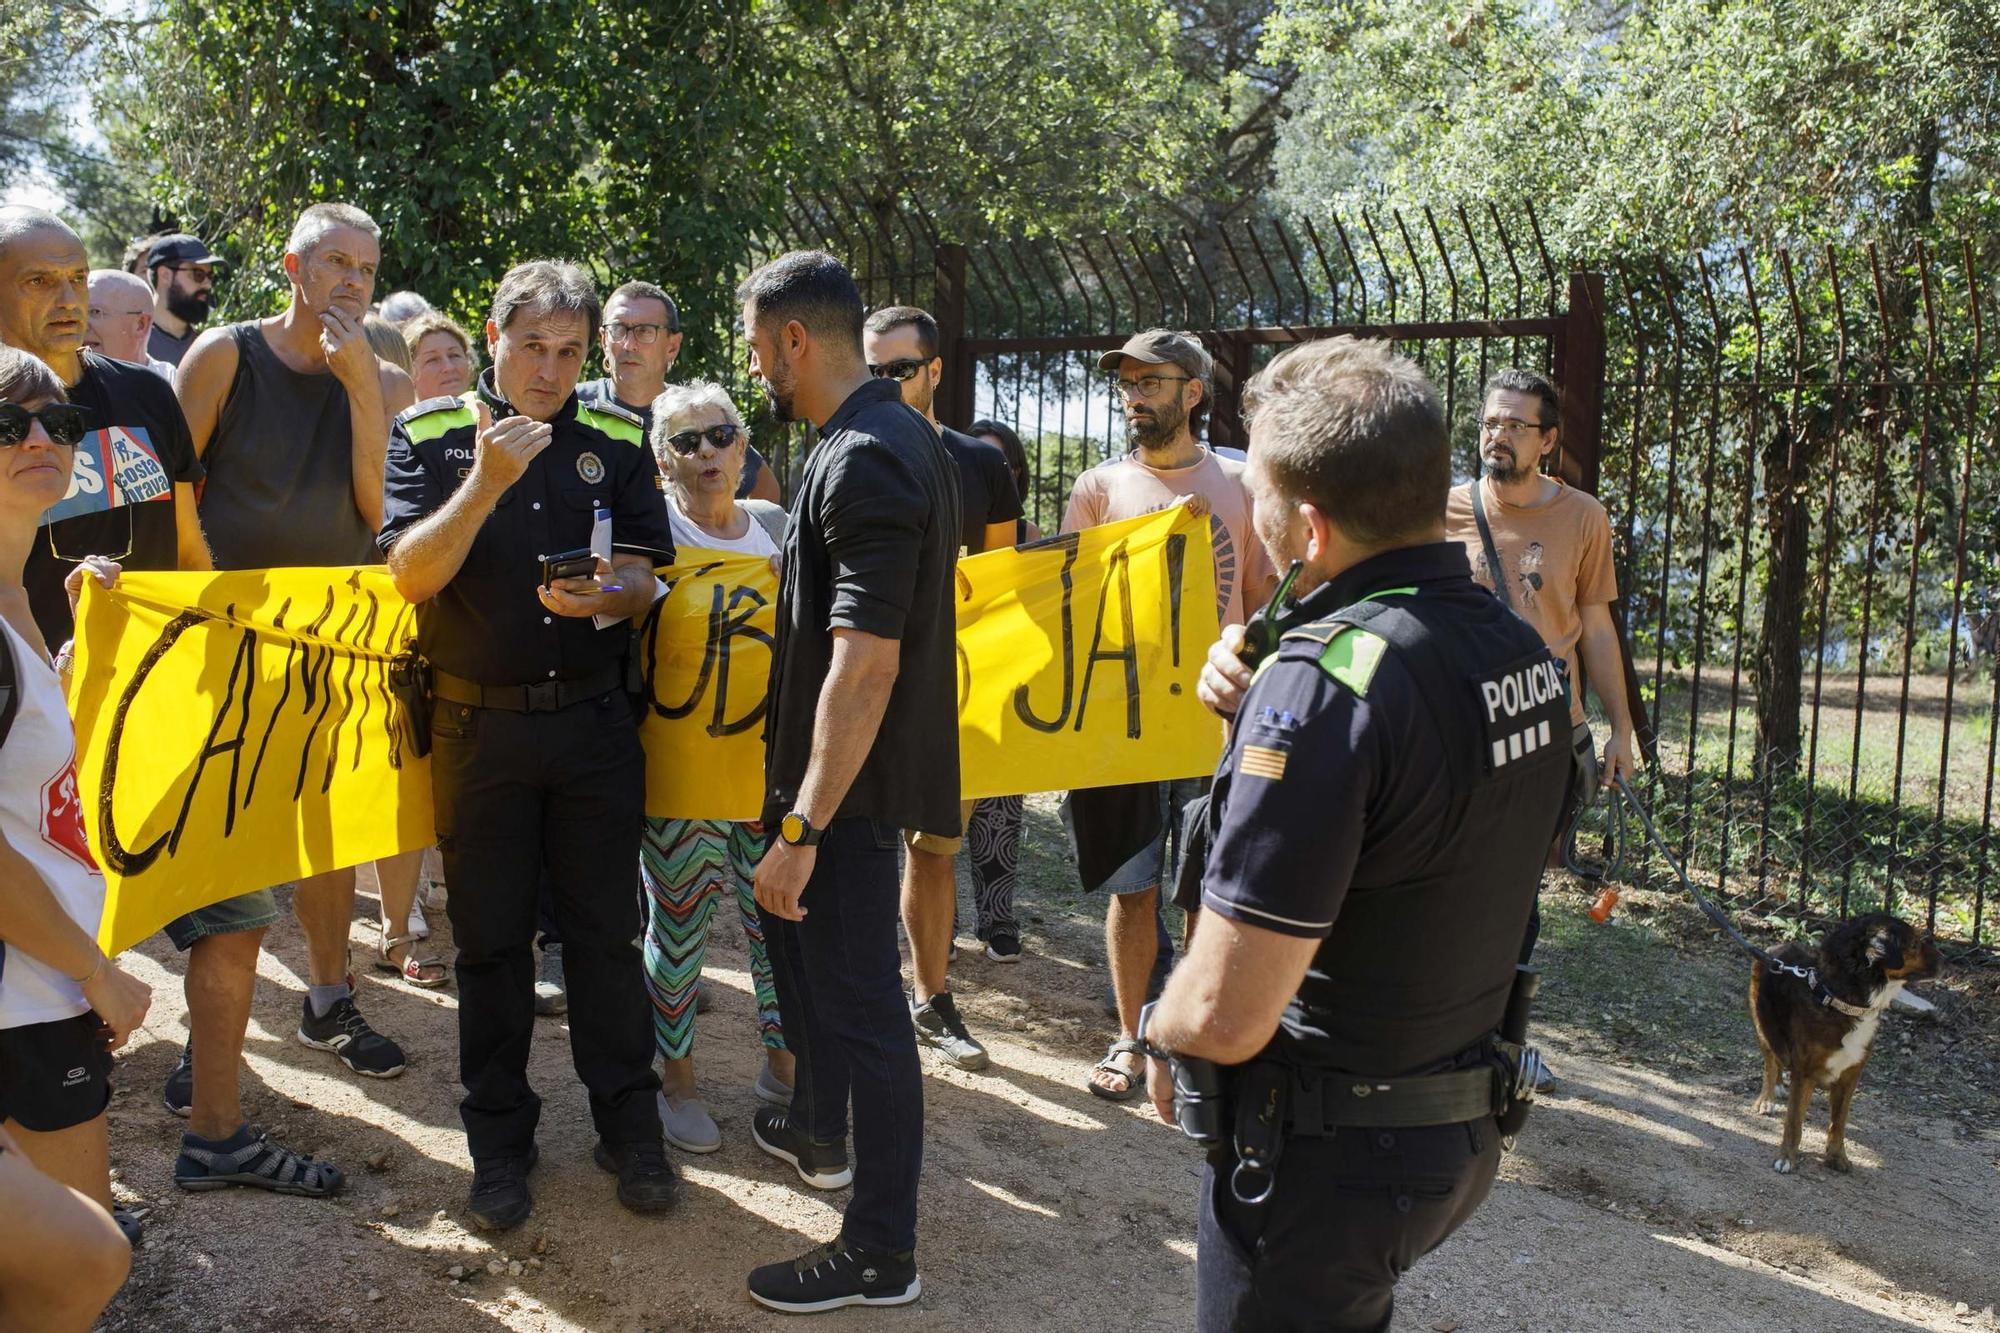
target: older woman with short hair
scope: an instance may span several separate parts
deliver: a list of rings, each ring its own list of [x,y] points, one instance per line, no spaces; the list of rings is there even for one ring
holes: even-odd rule
[[[720,900],[733,893],[744,924],[766,1062],[752,1089],[761,1100],[778,1105],[789,1103],[794,1059],[785,1047],[770,963],[753,894],[753,872],[768,842],[760,822],[647,818],[642,839],[641,872],[649,908],[644,945],[647,988],[654,1003],[657,1041],[663,1059],[661,1117],[667,1140],[685,1151],[704,1153],[720,1148],[720,1132],[696,1095],[692,1050],[697,991],[710,924]],[[700,549],[776,559],[783,539],[785,512],[770,502],[735,498],[750,435],[726,390],[710,382],[670,385],[653,401],[651,443],[662,474],[675,549]]]

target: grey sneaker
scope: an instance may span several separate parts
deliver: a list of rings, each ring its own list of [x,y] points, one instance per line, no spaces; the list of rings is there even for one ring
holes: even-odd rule
[[[561,944],[552,944],[542,949],[542,958],[534,990],[534,1007],[537,1015],[550,1016],[566,1013],[567,997]]]
[[[690,1153],[703,1154],[715,1152],[721,1147],[721,1138],[718,1126],[700,1101],[692,1098],[680,1100],[677,1105],[662,1092],[656,1095],[665,1140],[675,1147]]]
[[[935,1049],[956,1068],[967,1071],[977,1071],[988,1067],[988,1056],[984,1047],[971,1038],[956,1009],[952,994],[941,991],[922,1006],[912,1004],[912,1016],[918,1041]]]

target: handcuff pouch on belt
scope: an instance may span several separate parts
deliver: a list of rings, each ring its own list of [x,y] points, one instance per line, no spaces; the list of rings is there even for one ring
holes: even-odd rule
[[[431,720],[433,697],[430,665],[416,650],[415,640],[410,640],[402,651],[390,659],[387,668],[387,683],[394,705],[392,725],[401,742],[403,752],[415,758],[427,757],[431,748]]]

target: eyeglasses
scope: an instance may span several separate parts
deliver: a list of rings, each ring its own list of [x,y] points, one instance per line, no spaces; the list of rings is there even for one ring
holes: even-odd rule
[[[1530,422],[1515,418],[1487,418],[1480,421],[1479,425],[1482,436],[1499,435],[1516,436],[1528,431],[1540,431],[1550,429],[1551,423]]]
[[[212,282],[216,280],[217,274],[212,267],[205,265],[181,264],[167,264],[158,266],[167,268],[170,272],[179,273],[190,273],[197,279],[206,279]]]
[[[46,525],[44,530],[48,535],[48,543],[52,555],[56,560],[70,564],[76,564],[93,555],[121,563],[130,557],[135,543],[135,523],[132,502],[117,506],[126,514],[127,537],[122,550],[115,553],[105,552],[85,552],[70,554],[57,547],[55,532],[60,522]]]
[[[1148,400],[1157,394],[1163,384],[1188,382],[1193,378],[1188,376],[1166,376],[1148,374],[1129,380],[1116,375],[1108,377],[1108,384],[1112,392],[1127,400],[1144,398]]]
[[[152,314],[152,310],[118,311],[110,311],[91,306],[88,310],[88,318],[92,321],[100,321],[112,318],[136,318]]]
[[[722,423],[700,430],[682,431],[667,437],[666,443],[675,452],[683,456],[693,456],[698,452],[704,440],[719,451],[730,448],[742,432],[742,428],[732,423]]]
[[[19,446],[27,440],[32,422],[39,421],[52,442],[57,445],[72,448],[79,444],[86,431],[85,408],[71,404],[51,404],[32,412],[16,403],[0,404],[0,446]]]
[[[640,346],[653,346],[664,333],[679,332],[667,325],[656,323],[632,324],[620,321],[605,325],[605,333],[608,340],[617,341],[629,341]]]
[[[879,379],[886,379],[902,382],[908,381],[929,365],[931,358],[905,358],[879,364],[869,364],[868,368],[872,376]]]

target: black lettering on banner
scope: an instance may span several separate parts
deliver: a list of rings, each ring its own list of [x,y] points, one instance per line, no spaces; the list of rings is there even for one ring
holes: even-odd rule
[[[1183,533],[1172,533],[1166,537],[1165,556],[1168,585],[1171,658],[1172,666],[1178,670],[1181,662],[1182,587],[1188,537]]]
[[[290,696],[292,688],[292,665],[303,651],[303,646],[296,636],[287,637],[287,660],[282,674],[283,684],[279,699],[267,716],[267,721],[255,760],[252,765],[244,799],[246,805],[252,799],[272,732]],[[281,604],[273,620],[272,630],[281,631],[285,630],[285,620],[291,606],[291,600],[288,596]]]
[[[657,624],[668,602],[687,579],[701,579],[721,566],[719,561],[698,567],[667,585],[666,595],[656,600],[644,623],[644,662],[643,679],[649,707],[662,718],[676,720],[690,715],[703,697],[721,654],[720,638],[727,615],[724,589],[719,582],[712,587],[708,626],[700,668],[686,700],[677,705],[666,704],[657,694],[658,668]]]
[[[300,749],[300,762],[293,793],[294,801],[303,795],[311,747],[331,708],[334,693],[332,681],[334,646],[326,645],[316,648],[308,663],[306,698],[301,712],[310,711],[315,693],[314,680],[316,675],[319,707]],[[331,637],[333,644],[343,644],[342,635],[355,618],[355,609],[350,603],[340,626]],[[329,616],[324,614],[308,628],[308,633],[316,634]],[[330,757],[326,778],[320,789],[322,795],[330,786],[331,770]],[[333,606],[333,590],[328,591],[328,613]]]
[[[116,830],[113,805],[117,768],[127,719],[132,704],[155,666],[187,630],[213,617],[201,610],[187,610],[171,620],[144,654],[122,692],[114,712],[100,776],[97,816],[106,871],[121,875],[137,875],[153,864],[173,833],[164,834],[143,848],[129,850],[121,844]]]
[[[256,636],[254,630],[244,629],[233,659],[224,697],[203,747],[197,757],[194,773],[187,786],[167,847],[169,856],[176,854],[198,789],[209,760],[226,752],[231,758],[227,801],[225,805],[224,837],[231,835],[237,810],[241,756],[248,727],[250,701],[256,678],[255,664]],[[236,698],[239,678],[243,682],[237,729],[233,739],[218,743],[217,738],[222,731],[232,703]]]
[[[1053,721],[1046,721],[1035,715],[1029,704],[1027,684],[1017,686],[1013,696],[1014,709],[1021,721],[1035,730],[1052,734],[1062,731],[1069,720],[1074,702],[1074,691],[1073,568],[1078,557],[1080,533],[1072,532],[1020,549],[1037,550],[1054,545],[1063,551],[1063,562],[1060,572],[1061,587],[1059,652],[1063,676],[1061,707]]]
[[[1141,737],[1141,717],[1139,671],[1129,572],[1129,555],[1122,541],[1109,554],[1101,588],[1091,648],[1086,660],[1083,683],[1076,710],[1075,731],[1082,731],[1094,667],[1101,660],[1123,662],[1127,702],[1127,732],[1129,740]],[[1114,578],[1118,584],[1124,647],[1120,650],[1100,651],[1104,635],[1104,621]]]
[[[727,695],[730,676],[731,643],[740,636],[760,643],[769,651],[774,649],[773,636],[751,624],[752,618],[768,603],[754,587],[742,584],[730,592],[728,613],[722,625],[718,643],[713,636],[704,656],[713,650],[718,661],[715,683],[715,697],[712,719],[707,729],[709,736],[720,738],[743,733],[762,721],[768,707],[767,683],[760,681],[757,703],[742,719],[727,720]]]

